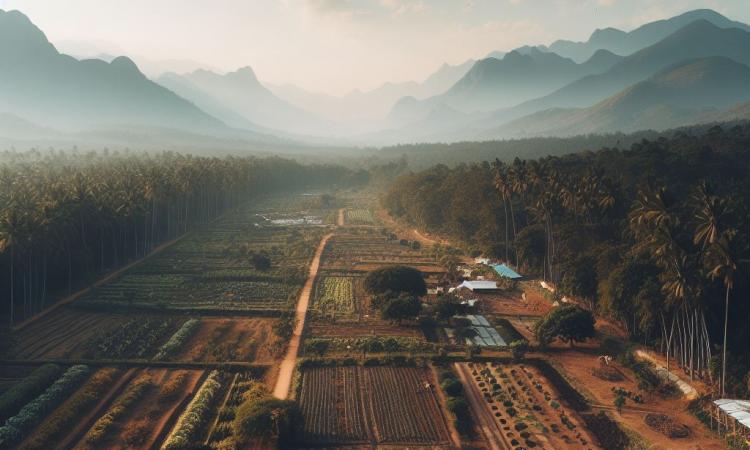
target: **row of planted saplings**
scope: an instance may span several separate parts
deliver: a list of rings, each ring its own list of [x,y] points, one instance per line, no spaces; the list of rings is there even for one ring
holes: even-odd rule
[[[499,423],[502,427],[514,448],[519,444],[508,420],[512,420],[514,429],[524,441],[528,448],[532,448],[538,445],[531,437],[531,433],[527,432],[528,425],[519,416],[519,408],[525,412],[524,420],[536,423],[544,434],[550,429],[553,433],[560,433],[561,425],[571,431],[575,432],[576,426],[570,419],[561,406],[544,387],[540,381],[535,380],[534,374],[522,365],[512,368],[508,372],[500,365],[493,363],[489,366],[485,365],[477,365],[473,368],[472,373],[485,398]],[[533,392],[532,388],[539,392],[550,407],[558,412],[560,424],[554,422],[555,418],[549,418]],[[575,437],[583,445],[588,445],[587,438],[577,431]],[[560,438],[569,444],[573,442],[570,436],[563,434]],[[545,426],[537,417],[538,414],[549,426]],[[505,411],[506,419],[501,411],[501,407]]]

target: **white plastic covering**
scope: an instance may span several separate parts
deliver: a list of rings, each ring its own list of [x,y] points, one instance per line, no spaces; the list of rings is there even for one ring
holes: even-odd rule
[[[744,426],[750,428],[750,401],[735,399],[720,399],[713,402],[718,407],[725,413],[732,417]]]

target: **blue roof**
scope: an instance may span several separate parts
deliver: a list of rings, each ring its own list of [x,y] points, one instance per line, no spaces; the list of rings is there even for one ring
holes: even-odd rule
[[[491,267],[500,275],[512,279],[517,279],[522,278],[522,276],[509,267],[504,264],[498,264]]]

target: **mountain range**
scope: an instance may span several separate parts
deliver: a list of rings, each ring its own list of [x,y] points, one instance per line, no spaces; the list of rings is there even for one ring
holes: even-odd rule
[[[661,71],[657,74],[589,107],[583,108],[558,108],[541,111],[511,122],[488,132],[487,137],[498,138],[540,136],[566,136],[595,133],[607,133],[617,131],[629,132],[646,129],[662,130],[679,126],[709,120],[712,116],[711,112],[727,108],[741,102],[750,101],[750,67],[724,57],[709,57],[679,63]]]
[[[586,42],[575,42],[567,40],[559,40],[554,42],[548,47],[541,47],[545,51],[550,51],[579,62],[587,60],[598,50],[605,49],[620,55],[627,56],[641,49],[654,44],[687,25],[697,20],[706,20],[721,28],[739,28],[750,32],[750,27],[740,22],[733,21],[710,9],[700,9],[687,12],[669,19],[652,22],[628,32],[613,28],[596,29]]]
[[[186,100],[146,78],[128,57],[117,57],[109,63],[99,60],[78,60],[58,52],[41,30],[32,24],[27,17],[16,11],[7,12],[0,10],[0,104],[1,112],[13,114],[31,122],[46,126],[68,130],[79,130],[94,125],[98,126],[128,123],[192,129],[197,131],[214,132],[226,128],[222,122],[207,114]]]
[[[165,73],[151,81],[129,57],[105,55],[100,59],[77,59],[60,53],[39,28],[19,11],[0,12],[0,140],[15,143],[74,142],[88,138],[97,145],[136,143],[154,148],[166,143],[172,148],[192,142],[232,149],[272,146],[304,148],[313,145],[379,145],[406,142],[477,140],[530,136],[546,136],[669,128],[689,124],[750,119],[750,27],[709,10],[697,10],[644,25],[629,32],[609,28],[595,31],[586,42],[556,41],[548,46],[523,46],[509,52],[495,51],[483,58],[454,65],[445,64],[422,81],[386,83],[370,91],[354,91],[340,97],[308,91],[293,85],[262,83],[249,65],[228,73],[205,69],[181,73]]]

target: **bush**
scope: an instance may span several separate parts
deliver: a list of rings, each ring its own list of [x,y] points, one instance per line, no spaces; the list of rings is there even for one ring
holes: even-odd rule
[[[234,434],[240,442],[246,442],[250,439],[257,438],[272,437],[278,429],[277,437],[280,443],[285,442],[292,438],[296,432],[296,428],[301,422],[301,415],[296,402],[277,399],[269,396],[259,399],[255,399],[242,403],[237,409],[236,416],[233,423]]]
[[[517,340],[510,343],[510,348],[514,361],[518,362],[524,359],[525,355],[529,349],[529,345],[527,341],[523,340]]]
[[[448,396],[455,397],[460,396],[463,392],[463,386],[459,380],[453,379],[446,379],[441,385],[442,389]]]
[[[62,368],[54,364],[46,364],[37,368],[22,380],[0,396],[0,423],[4,422],[6,419],[14,414],[25,404],[37,396],[60,376]]]
[[[389,291],[399,293],[403,292],[411,294],[415,296],[422,296],[426,294],[426,285],[421,272],[411,267],[405,266],[395,265],[380,268],[372,271],[367,275],[364,281],[365,289],[371,294],[382,294]]]
[[[447,406],[450,411],[458,417],[465,417],[469,412],[469,407],[467,401],[462,397],[452,397],[447,400]]]

